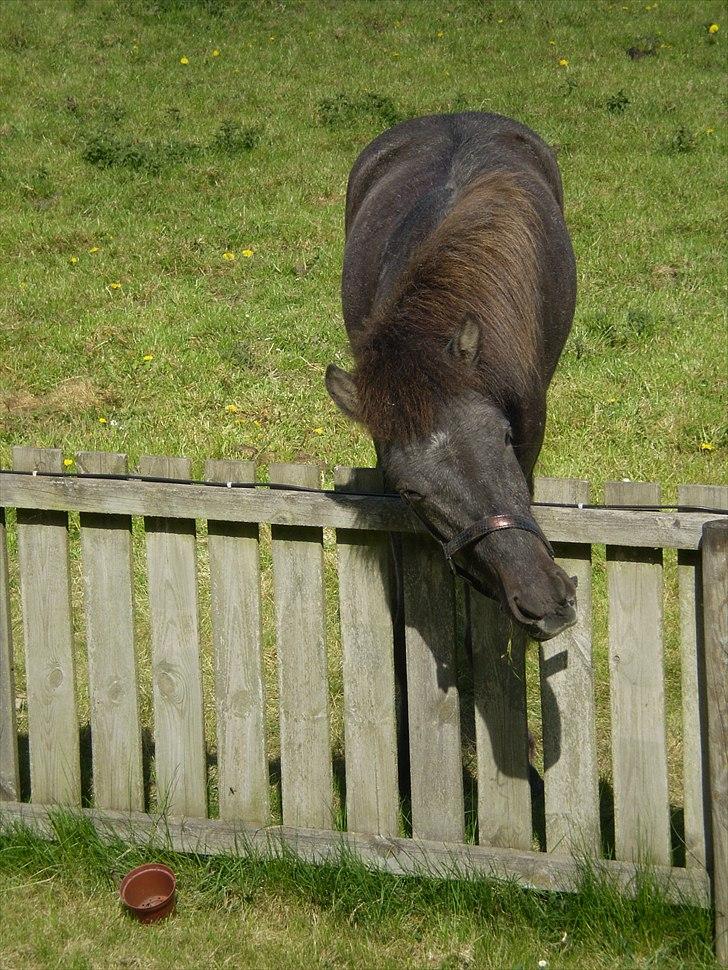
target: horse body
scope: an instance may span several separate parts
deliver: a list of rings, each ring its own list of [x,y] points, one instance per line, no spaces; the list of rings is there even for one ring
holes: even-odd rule
[[[495,114],[467,113],[412,119],[380,135],[360,154],[348,182],[342,298],[345,322],[356,364],[353,376],[333,366],[327,371],[327,387],[339,407],[369,428],[384,472],[437,538],[445,543],[487,512],[530,518],[529,485],[545,428],[546,392],[571,325],[575,300],[575,261],[563,217],[561,180],[553,155],[543,141],[525,126]],[[514,618],[541,640],[574,623],[574,586],[550,557],[537,535],[520,528],[483,537],[459,555],[459,568],[475,587],[499,599]]]

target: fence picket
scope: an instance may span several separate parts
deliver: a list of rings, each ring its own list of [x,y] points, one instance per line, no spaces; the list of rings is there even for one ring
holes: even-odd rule
[[[219,808],[221,818],[240,819],[251,825],[264,826],[270,822],[268,769],[265,733],[265,693],[263,673],[258,525],[209,520],[208,527],[213,640],[215,655],[215,689],[217,716],[217,745]],[[205,463],[205,479],[212,481],[255,482],[255,466],[253,462],[210,460]]]
[[[417,838],[444,841],[464,841],[464,807],[459,700],[455,661],[455,620],[453,579],[441,551],[429,537],[402,535],[403,582],[405,609],[405,626],[413,835]]]
[[[120,810],[142,811],[144,806],[141,733],[139,718],[138,689],[134,635],[134,620],[131,517],[81,512],[80,525],[90,691],[94,803],[98,807]],[[97,452],[77,453],[76,462],[79,472],[89,474],[125,474],[128,469],[126,455]]]
[[[333,828],[333,786],[328,713],[328,696],[323,559],[323,531],[319,528],[296,526],[273,526],[272,543],[280,705],[281,774],[284,826]],[[320,471],[312,465],[275,464],[270,466],[270,482],[320,488]]]
[[[389,545],[386,535],[353,530],[337,530],[337,543],[342,650],[346,773],[347,829],[395,837],[398,832],[397,742],[394,686],[393,631],[390,600]],[[334,479],[337,490],[362,493],[382,491],[382,475],[377,469],[336,467]]]
[[[67,513],[17,509],[17,529],[21,595],[25,647],[32,801],[49,804],[80,805],[80,779],[79,730],[76,706],[73,631],[72,626]],[[19,471],[41,471],[62,474],[62,454],[60,450],[25,447],[13,447],[13,468]]]
[[[702,549],[704,651],[708,734],[707,739],[709,770],[710,811],[712,842],[709,862],[715,917],[715,946],[718,965],[728,966],[728,520],[710,522],[704,529]]]
[[[198,620],[195,536],[195,520],[148,517],[145,521],[147,550],[150,617],[151,621],[156,782],[159,806],[174,816],[206,817],[207,813],[206,766]],[[162,478],[190,478],[191,464],[188,459],[146,456],[140,460],[140,474]]]
[[[569,576],[577,579],[577,624],[562,634],[539,645],[544,764],[546,843],[548,852],[561,855],[588,853],[595,856],[600,851],[600,828],[595,706],[592,657],[591,546],[571,543],[559,543],[555,548],[557,561]],[[589,503],[589,482],[572,479],[538,478],[535,482],[534,500],[541,502],[566,503]]]
[[[668,795],[663,656],[663,601],[662,550],[607,546],[610,676],[616,858],[629,861],[645,858],[656,864],[669,865],[671,856],[669,802]],[[605,503],[615,505],[656,505],[660,503],[659,484],[608,482],[605,486]]]
[[[6,536],[5,513],[3,508],[0,512],[0,801],[20,801],[20,787],[15,702],[14,665],[9,582]]]
[[[477,592],[470,590],[468,616],[472,646],[478,779],[478,824],[480,845],[530,849],[532,840],[531,796],[528,778],[528,734],[526,708],[525,650],[527,641],[524,633],[514,627],[496,603]]]
[[[707,751],[703,747],[707,731],[704,671],[702,609],[702,570],[700,553],[690,550],[678,550],[679,597],[681,640],[681,684],[683,727],[683,770],[685,861],[688,868],[706,868],[705,809],[708,782],[707,771]],[[728,486],[685,485],[678,488],[678,504],[683,505],[728,509]]]

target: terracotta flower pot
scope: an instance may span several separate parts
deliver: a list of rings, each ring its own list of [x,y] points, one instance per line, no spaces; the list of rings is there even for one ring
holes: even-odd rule
[[[165,865],[158,863],[140,865],[125,875],[120,885],[120,896],[124,905],[140,922],[149,923],[162,919],[171,913],[175,904],[176,879],[174,873]]]

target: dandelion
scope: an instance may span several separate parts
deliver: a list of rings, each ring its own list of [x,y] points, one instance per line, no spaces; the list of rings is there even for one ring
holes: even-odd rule
[[[312,429],[315,434],[319,435],[323,435],[324,433],[324,428],[322,427],[319,427]]]
[[[179,63],[183,65],[187,65],[189,64],[189,60],[186,56],[182,56],[180,59]]]
[[[90,248],[86,251],[90,254],[94,254],[98,252],[99,251],[99,247],[98,246],[94,246]]]
[[[436,35],[439,39],[440,38],[444,37],[444,31],[440,30],[439,32],[438,30]]]
[[[225,410],[228,413],[233,414],[238,413],[239,409],[237,405],[233,403],[229,403],[231,404],[226,405]]]
[[[212,56],[215,57],[219,57],[220,55],[220,50],[218,49],[214,49],[212,52]]]
[[[716,130],[712,127],[708,127],[707,129],[706,127],[706,134],[713,134],[715,131]]]
[[[245,248],[247,249],[242,250],[242,254],[245,258],[249,258],[253,256],[254,254],[254,250],[250,248]]]
[[[716,447],[715,444],[709,441],[703,441],[700,445],[701,452],[710,452],[714,451]]]
[[[711,23],[708,28],[708,33],[712,35],[716,34],[719,30],[719,24],[715,23]]]
[[[143,361],[148,362],[152,361],[154,359],[154,355],[150,353],[146,353],[148,354],[143,355]]]
[[[548,961],[544,959],[542,959],[538,961],[538,967],[544,969],[542,968],[547,968],[549,965]]]
[[[70,458],[65,458],[63,461],[63,465],[66,467],[70,467],[74,465],[74,460]]]
[[[548,41],[549,45],[555,46],[556,45],[556,41],[555,39],[551,39]]]
[[[230,251],[223,252],[223,259],[228,262],[236,260],[236,254]]]
[[[109,288],[113,290],[116,290],[121,289],[122,285],[121,283],[117,281],[118,282],[112,282],[109,284]]]
[[[74,255],[73,255],[69,257],[69,262],[72,266],[78,263],[78,257]]]
[[[102,425],[108,424],[107,419],[107,418],[103,416],[99,416],[98,419],[98,423]]]
[[[564,67],[565,68],[569,66],[569,62],[568,59],[564,58],[560,58],[558,63],[560,67]]]

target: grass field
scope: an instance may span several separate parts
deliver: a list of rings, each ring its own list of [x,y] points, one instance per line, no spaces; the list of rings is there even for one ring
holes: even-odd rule
[[[574,330],[552,386],[548,428],[539,473],[589,478],[597,500],[608,478],[660,481],[667,501],[681,482],[728,482],[725,218],[726,134],[725,6],[717,2],[322,2],[167,0],[20,2],[0,2],[0,297],[0,463],[8,465],[11,444],[61,446],[72,470],[75,450],[105,450],[190,456],[198,473],[206,456],[370,465],[374,452],[365,434],[337,413],[322,387],[326,363],[348,364],[338,296],[346,177],[357,152],[378,132],[409,115],[472,108],[506,113],[529,124],[557,148],[579,272],[579,300]],[[108,884],[89,863],[89,840],[82,832],[55,849],[4,840],[0,884],[4,893],[0,966],[199,965],[210,946],[218,965],[295,966],[534,966],[543,956],[553,966],[709,966],[707,921],[694,913],[669,912],[647,891],[641,904],[574,902],[408,881],[403,885],[350,871],[317,873],[291,865],[283,872],[220,862],[183,865],[190,893],[171,929],[130,930],[117,911]],[[679,686],[674,562],[668,557],[667,656],[671,794],[680,802]],[[600,752],[607,781],[609,750],[602,562],[596,557],[598,707],[604,718]],[[340,745],[340,669],[333,593],[330,604],[332,716],[335,742]],[[79,710],[86,716],[83,631],[79,629]],[[272,738],[275,747],[275,657],[268,637]],[[575,951],[556,943],[576,920],[582,929]],[[210,685],[209,620],[203,605],[204,671]],[[23,692],[22,633],[16,621],[19,693]],[[140,651],[149,642],[141,588]],[[146,723],[151,717],[149,679],[141,678]],[[538,727],[538,698],[530,691],[534,726]],[[108,949],[97,951],[100,934],[108,931]]]

